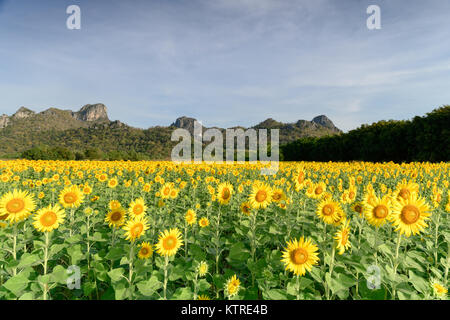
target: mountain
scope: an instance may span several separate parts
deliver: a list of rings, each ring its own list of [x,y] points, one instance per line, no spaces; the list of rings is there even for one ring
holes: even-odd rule
[[[108,118],[107,108],[103,103],[85,105],[78,111],[64,110],[56,108],[51,108],[38,113],[24,107],[19,108],[12,116],[0,115],[0,157],[17,157],[26,150],[34,148],[62,147],[67,148],[76,153],[84,153],[88,150],[95,149],[104,154],[115,154],[120,158],[117,153],[136,153],[150,159],[169,159],[172,149],[178,142],[171,142],[171,134],[175,128],[184,128],[193,134],[196,119],[184,116],[177,119],[169,126],[158,126],[145,129],[134,128],[125,124],[118,120],[112,121]],[[250,128],[253,129],[279,129],[281,145],[303,137],[319,137],[340,134],[341,132],[326,116],[321,115],[311,121],[301,120],[294,123],[283,123],[268,119]],[[224,134],[226,129],[218,127]],[[209,128],[203,126],[203,131]],[[234,128],[247,129],[241,127]]]

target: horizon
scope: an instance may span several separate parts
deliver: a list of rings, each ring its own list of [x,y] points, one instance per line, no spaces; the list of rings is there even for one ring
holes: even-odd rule
[[[137,0],[131,5],[122,1],[50,0],[37,1],[25,0],[0,0],[0,58],[3,62],[0,80],[0,114],[12,114],[22,105],[37,112],[53,107],[77,111],[88,101],[100,101],[107,106],[109,116],[136,128],[147,128],[171,123],[182,115],[195,118],[214,127],[252,126],[269,118],[285,123],[325,115],[343,132],[382,120],[408,120],[450,103],[450,93],[446,87],[450,80],[450,44],[446,40],[450,34],[450,28],[446,22],[450,4],[437,1],[409,1],[407,5],[400,2],[351,0],[344,3],[331,0],[309,1],[241,0],[149,1]],[[366,9],[372,3],[381,7],[381,30],[368,30],[366,26]],[[81,13],[81,30],[68,30],[66,8],[74,4],[80,5]]]

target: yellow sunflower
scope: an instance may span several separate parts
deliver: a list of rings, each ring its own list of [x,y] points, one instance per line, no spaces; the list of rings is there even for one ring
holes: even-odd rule
[[[140,216],[145,215],[147,208],[147,206],[146,206],[143,198],[138,198],[131,202],[129,205],[128,214],[129,212],[130,216],[134,218]]]
[[[334,238],[336,241],[336,248],[339,249],[339,254],[342,255],[347,249],[351,247],[351,243],[349,241],[350,229],[349,224],[350,220],[347,220],[347,221],[343,223],[339,231],[335,233],[335,237]]]
[[[306,195],[311,198],[316,199],[320,199],[325,195],[326,189],[326,184],[322,181],[318,183],[313,185],[307,189],[307,191]]]
[[[135,218],[128,221],[123,228],[125,231],[125,239],[128,240],[132,241],[132,242],[141,237],[145,232],[145,231],[149,229],[148,222],[146,218],[142,216],[140,216]]]
[[[312,266],[318,264],[319,259],[318,254],[318,247],[312,243],[312,240],[308,238],[305,240],[303,236],[299,240],[295,239],[292,241],[287,242],[287,246],[283,253],[281,261],[285,264],[287,270],[291,271],[296,275],[301,276],[305,275],[306,271],[312,271]]]
[[[413,193],[406,199],[400,197],[394,203],[391,219],[396,231],[398,231],[408,237],[412,234],[414,235],[420,232],[428,226],[425,222],[431,215],[430,209],[424,198],[418,197],[417,193]]]
[[[153,254],[153,249],[151,245],[147,242],[143,242],[138,253],[138,257],[141,259],[146,259],[150,258]]]
[[[305,179],[306,175],[304,170],[302,169],[304,168],[298,168],[297,171],[294,176],[295,189],[297,192],[301,190],[305,185]]]
[[[209,221],[208,218],[204,217],[200,219],[199,222],[199,226],[203,228],[208,226],[209,225]]]
[[[266,208],[272,201],[272,192],[271,188],[267,185],[261,182],[257,182],[252,185],[252,192],[250,195],[248,200],[251,206],[255,209]]]
[[[197,268],[197,272],[200,277],[202,277],[206,275],[208,271],[209,266],[208,265],[206,261],[202,261],[198,264]]]
[[[110,227],[117,227],[115,228],[122,226],[125,222],[125,211],[123,208],[119,207],[119,208],[110,211],[105,218],[105,222],[107,222],[108,223]]]
[[[69,187],[67,187],[60,192],[59,197],[59,201],[61,205],[65,208],[76,208],[80,206],[83,201],[84,197],[84,195],[82,191],[75,185]]]
[[[448,289],[442,285],[442,283],[436,280],[432,280],[431,283],[434,295],[440,298],[446,298],[448,291]]]
[[[160,196],[162,199],[166,199],[170,198],[171,195],[172,185],[171,183],[166,183],[161,187],[160,192]]]
[[[368,222],[370,224],[376,227],[379,227],[385,224],[390,219],[391,211],[391,201],[388,195],[383,196],[381,199],[374,195],[370,202],[364,203],[364,215]]]
[[[183,241],[181,236],[181,232],[177,228],[173,228],[175,229],[166,230],[160,233],[156,247],[158,253],[162,256],[172,256],[176,254],[179,248],[183,245]]]
[[[199,295],[197,298],[197,300],[211,300],[209,296],[205,295]]]
[[[109,202],[109,206],[110,210],[114,210],[120,208],[121,206],[120,202],[117,200],[112,200]]]
[[[36,214],[34,215],[33,220],[34,220],[33,225],[35,229],[41,232],[49,232],[58,228],[64,221],[65,213],[64,209],[60,207],[61,206],[57,204],[53,206],[49,205],[48,207],[38,210]]]
[[[11,222],[18,222],[23,220],[27,218],[35,208],[35,201],[33,196],[26,191],[23,191],[14,189],[11,193],[11,191],[4,194],[0,200],[0,216],[7,220]]]
[[[317,208],[316,213],[318,217],[328,224],[338,224],[342,219],[345,215],[339,203],[329,199],[324,199],[318,204]]]
[[[227,296],[231,298],[232,297],[236,295],[239,292],[241,285],[240,281],[235,274],[232,277],[228,279],[225,288],[225,292]]]
[[[406,200],[414,193],[418,194],[419,192],[419,186],[418,184],[411,181],[407,182],[404,178],[401,182],[399,182],[394,193],[394,194],[398,201],[401,197],[405,200]]]
[[[233,192],[233,187],[230,183],[226,182],[219,184],[217,191],[217,196],[216,196],[220,204],[228,204],[231,199]]]
[[[244,202],[240,205],[240,209],[243,214],[248,216],[251,215],[251,210],[252,210],[251,206],[249,202]]]
[[[196,223],[197,217],[195,211],[191,209],[189,209],[185,215],[185,221],[190,225],[194,225],[192,224]]]
[[[281,201],[286,199],[286,196],[283,190],[281,189],[273,189],[272,192],[272,201],[277,203]]]
[[[360,215],[361,218],[364,210],[364,205],[360,202],[356,202],[352,204],[351,208],[352,210]]]

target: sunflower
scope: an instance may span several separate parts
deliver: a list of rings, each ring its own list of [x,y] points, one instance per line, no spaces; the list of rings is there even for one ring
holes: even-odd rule
[[[321,199],[325,194],[326,189],[326,185],[325,183],[321,181],[320,183],[314,184],[310,187],[307,190],[307,191],[306,195],[311,198],[316,199]]]
[[[199,222],[199,226],[203,228],[208,226],[209,225],[209,221],[208,218],[204,217],[200,219]]]
[[[261,182],[257,182],[253,184],[252,188],[252,192],[250,195],[248,200],[252,208],[256,209],[265,208],[271,203],[272,199],[272,192],[271,188],[267,185]]]
[[[216,196],[220,204],[228,204],[231,199],[233,192],[233,187],[230,183],[226,182],[219,184],[217,191],[217,196]]]
[[[395,192],[394,190],[394,194],[398,201],[401,197],[405,200],[406,200],[414,193],[419,193],[419,185],[416,183],[409,181],[408,183],[404,178],[397,186]]]
[[[412,234],[414,235],[420,232],[429,225],[425,224],[425,220],[428,220],[431,213],[429,207],[423,198],[419,197],[416,193],[412,193],[407,199],[400,197],[394,203],[393,211],[391,219],[396,231],[398,231],[408,237]]]
[[[326,199],[324,199],[318,204],[316,212],[317,216],[322,219],[325,223],[330,224],[336,224],[342,220],[342,219],[345,215],[340,205],[336,202],[332,200]]]
[[[64,209],[60,207],[61,206],[57,204],[53,206],[49,205],[48,207],[38,210],[36,214],[34,215],[33,220],[34,220],[33,225],[35,229],[41,232],[49,232],[58,228],[60,224],[64,222],[65,213]]]
[[[141,259],[146,259],[150,258],[153,254],[153,249],[151,245],[147,242],[143,242],[138,253],[138,257]]]
[[[65,209],[66,208],[76,208],[80,206],[83,201],[84,195],[80,189],[75,185],[69,187],[67,187],[59,193],[59,201]]]
[[[200,277],[202,277],[206,275],[208,271],[209,266],[208,265],[206,261],[202,261],[198,264],[197,268],[197,272]]]
[[[125,239],[128,240],[132,241],[132,242],[141,237],[149,227],[148,222],[146,218],[142,216],[140,216],[135,218],[128,221],[123,228],[125,231]]]
[[[342,224],[342,225],[339,231],[335,233],[335,235],[334,239],[337,241],[336,248],[339,249],[339,254],[342,255],[347,249],[351,247],[351,243],[349,241],[350,228],[349,225],[349,219]]]
[[[319,260],[318,253],[318,247],[314,244],[312,244],[312,240],[308,238],[305,240],[303,236],[299,240],[295,239],[292,241],[287,242],[287,246],[283,253],[281,261],[285,264],[287,270],[294,272],[295,275],[301,276],[305,275],[306,271],[312,271],[312,266],[317,264]]]
[[[171,183],[166,183],[161,187],[160,192],[160,196],[162,199],[166,199],[170,198],[172,187]]]
[[[191,209],[189,209],[185,215],[185,220],[189,225],[193,225],[196,222],[197,218],[195,211]]]
[[[272,201],[275,202],[279,202],[286,199],[286,196],[283,190],[281,189],[273,189],[272,192]]]
[[[117,210],[115,209],[121,208],[121,203],[117,200],[112,200],[109,202],[109,206],[110,210]]]
[[[105,218],[105,222],[107,222],[111,228],[111,226],[118,228],[116,227],[118,227],[122,226],[125,222],[125,210],[121,207],[110,211]]]
[[[109,188],[113,188],[117,187],[118,183],[118,182],[117,178],[113,177],[115,178],[111,178],[108,182],[108,186]]]
[[[138,198],[131,202],[129,205],[128,214],[129,212],[130,216],[134,218],[143,215],[145,215],[147,208],[147,206],[146,206],[143,198]]]
[[[252,210],[251,206],[249,202],[244,202],[240,205],[240,209],[243,214],[248,216],[251,215],[251,210]]]
[[[302,167],[298,168],[294,176],[295,189],[297,192],[301,190],[305,185],[305,172]]]
[[[158,253],[162,256],[172,256],[176,254],[178,250],[182,245],[183,241],[181,237],[181,233],[177,228],[173,228],[175,229],[166,230],[160,233],[156,247]]]
[[[239,292],[240,288],[240,281],[235,274],[230,278],[229,278],[226,284],[225,288],[225,292],[227,296],[231,298],[232,297],[236,295]]]
[[[356,202],[352,204],[351,207],[352,210],[360,215],[361,218],[362,216],[362,214],[364,210],[364,207],[362,203],[360,202]]]
[[[197,300],[211,300],[209,296],[205,295],[199,295],[197,298]]]
[[[433,290],[434,295],[440,298],[446,298],[448,291],[448,289],[447,288],[443,286],[441,282],[433,279],[431,282],[431,286]]]
[[[376,227],[379,227],[385,224],[390,219],[391,211],[391,203],[390,198],[387,194],[381,199],[374,195],[374,196],[370,202],[364,203],[364,215],[368,222],[370,224]]]
[[[14,190],[4,194],[0,200],[0,216],[7,220],[11,222],[18,222],[23,220],[27,218],[35,208],[35,201],[32,195],[25,191],[18,190],[14,189]]]

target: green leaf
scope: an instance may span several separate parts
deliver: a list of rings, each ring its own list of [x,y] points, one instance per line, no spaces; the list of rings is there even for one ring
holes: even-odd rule
[[[105,259],[112,260],[114,261],[115,260],[121,259],[124,255],[124,250],[122,246],[117,246],[110,248],[108,253],[105,257]]]
[[[412,283],[412,284],[416,290],[422,293],[427,293],[425,292],[429,291],[429,286],[428,282],[424,279],[418,276],[412,271],[410,269],[409,274],[409,282]]]
[[[67,252],[71,259],[71,264],[73,265],[77,265],[79,261],[83,258],[84,254],[82,251],[81,245],[80,244],[76,244],[78,245],[71,246],[67,248]]]
[[[285,290],[277,289],[270,289],[272,290],[264,291],[263,294],[264,299],[275,300],[287,300],[287,295]]]
[[[184,266],[181,264],[176,264],[172,269],[169,275],[169,280],[171,281],[175,281],[182,278],[185,274],[186,271],[185,270]]]
[[[163,284],[158,279],[156,276],[151,276],[148,280],[137,283],[137,287],[140,293],[144,295],[145,296],[152,296],[157,290],[161,288]]]
[[[121,280],[124,273],[124,269],[122,268],[117,268],[108,272],[108,276],[110,277],[113,282],[117,282]]]
[[[21,296],[20,296],[18,300],[34,300],[34,294],[31,292],[27,292],[25,293]]]
[[[125,279],[122,279],[122,280],[113,284],[113,286],[115,294],[115,299],[118,300],[122,300],[126,298],[127,297],[126,295],[127,291],[128,283]],[[117,270],[116,268],[115,270]]]
[[[190,288],[178,288],[172,297],[173,300],[192,300],[193,298],[193,294]]]
[[[68,245],[65,244],[54,244],[50,246],[49,251],[49,258],[53,257]]]
[[[7,280],[3,285],[5,288],[12,292],[15,296],[19,297],[23,291],[27,288],[28,284],[29,284],[28,275],[24,273],[19,273],[19,274]]]
[[[67,282],[68,275],[67,274],[67,270],[63,267],[60,265],[57,266],[53,268],[53,272],[51,274],[51,281],[54,282],[62,284],[66,284]]]
[[[247,260],[250,256],[249,250],[248,250],[242,242],[238,242],[231,247],[230,250],[228,258],[233,261],[243,262]]]
[[[19,263],[17,267],[21,269],[26,267],[35,265],[39,263],[40,262],[40,258],[38,255],[34,254],[24,253],[21,257]]]
[[[211,286],[209,282],[205,279],[200,279],[202,280],[198,281],[198,290],[201,291],[205,291],[209,290],[209,289]]]

